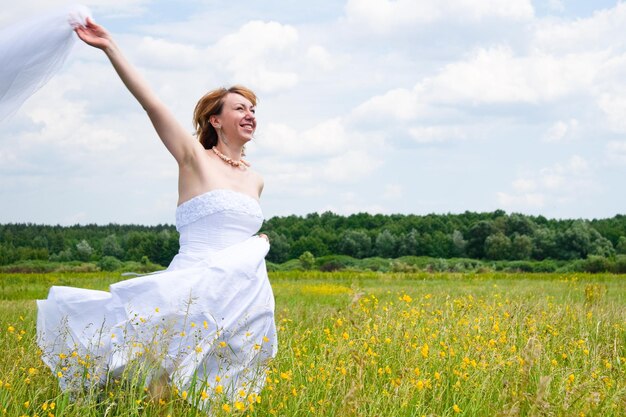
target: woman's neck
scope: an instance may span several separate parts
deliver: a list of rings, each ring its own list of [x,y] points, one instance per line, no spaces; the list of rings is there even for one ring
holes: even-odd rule
[[[235,161],[239,161],[243,154],[243,145],[237,145],[230,143],[227,144],[222,141],[218,141],[218,142],[215,146],[218,151],[227,157]]]

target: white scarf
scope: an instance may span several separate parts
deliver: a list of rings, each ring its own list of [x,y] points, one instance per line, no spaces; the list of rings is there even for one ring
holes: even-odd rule
[[[39,16],[26,21],[19,22],[0,31],[0,121],[17,111],[23,103],[27,99],[43,86],[56,73],[61,69],[77,38],[73,31],[76,26],[85,24],[86,18],[90,16],[90,11],[84,6],[76,5],[57,12]]]

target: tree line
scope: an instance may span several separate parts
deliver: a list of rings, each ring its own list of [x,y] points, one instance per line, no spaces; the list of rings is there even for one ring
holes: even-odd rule
[[[360,213],[348,216],[342,216],[329,212],[321,214],[313,213],[303,217],[298,216],[276,217],[269,219],[263,226],[272,243],[269,261],[280,262],[299,257],[305,250],[317,257],[332,254],[342,254],[361,259],[371,257],[395,258],[405,256],[424,256],[447,259],[462,257],[492,260],[542,260],[546,259],[565,260],[585,259],[590,255],[609,257],[619,254],[626,254],[626,216],[618,215],[609,219],[592,220],[572,219],[566,220],[548,219],[542,216],[530,216],[498,210],[490,213],[465,212],[461,214],[389,215]]]
[[[332,255],[346,255],[359,259],[372,257],[395,258],[406,256],[425,256],[444,259],[457,258],[469,258],[485,260],[568,260],[585,259],[592,255],[609,258],[626,253],[626,216],[620,215],[606,219],[548,219],[542,216],[531,216],[498,210],[486,213],[467,212],[459,214],[389,215],[361,213],[345,216],[330,212],[309,214],[305,216],[279,216],[267,219],[261,230],[270,236],[271,248],[267,259],[276,264],[301,257],[306,251],[317,257]],[[94,225],[56,226],[29,224],[0,224],[0,266],[28,260],[101,262],[105,258],[108,262],[148,260],[165,267],[178,251],[178,234],[172,225],[143,226],[137,225]]]

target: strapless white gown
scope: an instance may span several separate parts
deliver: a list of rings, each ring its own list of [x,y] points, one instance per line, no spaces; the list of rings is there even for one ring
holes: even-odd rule
[[[107,377],[115,377],[130,369],[144,375],[148,384],[151,377],[165,373],[177,390],[190,392],[200,387],[210,394],[216,388],[232,398],[242,389],[248,393],[257,392],[262,388],[267,361],[276,354],[277,344],[274,317],[274,299],[268,279],[264,258],[269,249],[268,241],[255,235],[262,224],[263,216],[258,201],[244,194],[228,190],[214,190],[198,196],[180,205],[176,211],[176,225],[180,235],[180,250],[166,271],[119,282],[110,286],[110,292],[58,286],[52,287],[46,300],[38,300],[37,334],[43,360],[56,374],[63,389],[78,389],[106,381]]]

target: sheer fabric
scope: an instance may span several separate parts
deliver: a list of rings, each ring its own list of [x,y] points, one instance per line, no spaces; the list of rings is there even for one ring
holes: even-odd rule
[[[83,6],[72,6],[72,7],[23,21],[3,29],[0,33],[0,121],[16,112],[23,103],[46,83],[56,73],[61,69],[77,38],[72,29],[78,25],[83,25],[90,14],[89,10]]]

